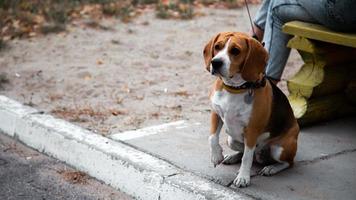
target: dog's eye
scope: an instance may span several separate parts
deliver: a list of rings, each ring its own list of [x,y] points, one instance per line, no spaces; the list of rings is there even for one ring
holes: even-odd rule
[[[220,44],[216,44],[214,47],[215,50],[217,51],[221,50],[221,45]]]
[[[231,54],[236,56],[237,55],[241,52],[240,51],[238,48],[234,47],[232,48],[231,48],[230,52]]]

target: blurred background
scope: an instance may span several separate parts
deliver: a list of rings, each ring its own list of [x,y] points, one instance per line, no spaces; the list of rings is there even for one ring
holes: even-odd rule
[[[105,135],[178,120],[207,121],[210,109],[208,97],[209,88],[214,79],[204,69],[202,53],[204,45],[218,32],[227,31],[249,32],[250,24],[243,0],[72,0],[0,0],[0,94],[4,95],[79,125],[100,134]],[[296,54],[293,53],[285,71],[285,76],[292,74],[302,62]],[[260,0],[247,0],[253,17],[259,7]]]

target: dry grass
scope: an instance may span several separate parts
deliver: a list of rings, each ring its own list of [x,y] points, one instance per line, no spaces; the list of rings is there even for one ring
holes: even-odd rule
[[[193,4],[191,0],[162,0],[157,3],[157,4],[156,8],[157,12],[156,16],[164,19],[171,18],[190,19],[194,17],[194,8]]]
[[[186,90],[183,90],[175,92],[172,93],[176,96],[180,96],[187,97],[191,96],[191,94],[189,94]]]
[[[98,107],[94,108],[94,106],[88,105],[84,106],[80,106],[82,107],[76,106],[75,108],[59,107],[56,108],[51,111],[52,114],[54,114],[59,117],[74,122],[85,122],[89,120],[89,119],[93,119],[96,121],[103,121],[105,120],[112,115],[115,116],[122,115],[126,115],[127,111],[124,110],[103,108]]]
[[[51,113],[60,118],[73,122],[80,124],[83,123],[88,123],[87,129],[96,133],[101,133],[99,134],[105,135],[109,133],[110,129],[104,122],[112,116],[117,117],[124,116],[128,115],[128,111],[114,108],[104,108],[99,106],[85,105],[82,106],[75,106],[74,108],[66,107],[58,107],[52,110],[51,109]],[[138,122],[134,118],[130,123],[136,124],[137,123],[139,124],[143,122]]]
[[[88,121],[88,118],[93,118],[97,120],[105,120],[107,117],[108,115],[109,114],[98,109],[95,109],[91,106],[87,106],[85,107],[69,108],[63,107],[59,107],[55,109],[52,110],[51,113],[55,114],[55,115],[73,122],[84,122]]]

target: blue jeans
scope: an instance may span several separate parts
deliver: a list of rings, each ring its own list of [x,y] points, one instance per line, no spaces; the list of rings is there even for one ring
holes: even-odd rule
[[[295,20],[313,23],[317,23],[322,24],[332,29],[344,31],[352,31],[356,30],[356,6],[356,1],[350,0],[337,1],[333,0],[264,0],[254,20],[254,24],[262,30],[264,30],[264,36],[263,40],[265,43],[265,47],[269,53],[269,60],[266,69],[266,75],[271,78],[276,80],[280,80],[286,63],[290,53],[290,49],[286,46],[291,37],[292,36],[282,33],[282,27],[284,23]]]

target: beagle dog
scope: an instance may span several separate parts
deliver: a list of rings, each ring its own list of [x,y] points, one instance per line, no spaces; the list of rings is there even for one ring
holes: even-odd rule
[[[211,126],[209,139],[211,155],[211,160],[214,166],[221,164],[234,164],[241,161],[241,165],[238,174],[233,183],[238,187],[247,187],[250,183],[250,171],[253,160],[265,166],[258,174],[268,176],[273,175],[293,165],[293,161],[297,150],[297,142],[299,131],[299,126],[294,116],[288,100],[281,90],[264,76],[264,71],[268,58],[268,54],[260,42],[249,36],[243,33],[235,32],[224,32],[218,34],[209,41],[204,48],[204,57],[207,70],[213,75],[217,77],[210,94],[210,98],[212,106],[211,119]],[[228,137],[227,143],[232,150],[237,151],[236,154],[223,156],[223,150],[219,143],[219,134],[224,124]]]

